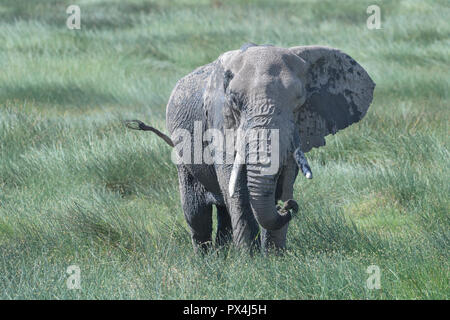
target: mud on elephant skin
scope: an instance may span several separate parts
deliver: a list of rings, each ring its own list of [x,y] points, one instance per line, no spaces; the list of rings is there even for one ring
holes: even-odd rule
[[[240,141],[228,154],[231,158],[231,162],[214,161],[213,163],[184,161],[177,164],[181,201],[186,220],[190,228],[194,248],[208,248],[212,242],[212,205],[217,207],[218,226],[216,243],[221,245],[231,239],[237,247],[283,249],[286,245],[286,234],[291,215],[299,209],[297,203],[293,199],[293,186],[299,170],[308,178],[312,178],[312,172],[304,154],[313,148],[325,145],[325,136],[335,133],[362,119],[372,101],[375,85],[367,73],[354,59],[337,49],[320,46],[302,46],[287,48],[263,45],[246,44],[238,50],[226,52],[213,62],[198,68],[178,81],[169,99],[166,115],[166,125],[171,138],[137,120],[127,123],[131,128],[153,131],[175,148],[174,152],[182,159],[192,159],[199,156],[208,146],[207,140],[200,140],[201,151],[196,150],[196,135],[215,129],[225,135],[229,132],[244,132],[243,136],[232,135]],[[267,173],[266,164],[248,161],[253,156],[250,146],[254,142],[247,132],[262,129],[277,132],[279,137],[266,135],[264,142],[270,154],[277,154],[278,164],[276,171]],[[188,143],[189,148],[177,149],[180,129],[192,138]],[[276,206],[279,200],[286,202],[284,207]]]

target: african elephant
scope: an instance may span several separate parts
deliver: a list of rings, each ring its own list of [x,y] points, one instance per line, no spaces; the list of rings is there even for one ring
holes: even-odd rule
[[[246,44],[238,50],[226,52],[213,62],[198,68],[178,81],[169,99],[166,115],[166,125],[171,138],[139,121],[139,129],[154,131],[171,145],[176,147],[178,138],[173,135],[180,129],[194,135],[212,128],[222,132],[240,129],[244,134],[244,147],[231,149],[232,161],[221,163],[177,163],[182,206],[186,220],[190,228],[194,248],[208,248],[212,241],[212,205],[217,207],[217,230],[216,243],[221,245],[232,239],[235,245],[248,248],[281,249],[285,248],[288,224],[298,207],[293,199],[293,187],[299,168],[308,179],[313,176],[304,154],[313,148],[325,145],[325,136],[335,133],[362,119],[372,101],[375,85],[367,73],[354,59],[337,49],[320,46],[302,46],[287,48],[265,45]],[[277,171],[267,174],[262,163],[249,163],[251,141],[244,133],[251,129],[278,130],[278,140],[266,138],[267,149],[273,153],[276,143],[279,163]],[[201,150],[175,151],[178,155],[198,157],[208,144],[206,140],[200,140]],[[285,201],[285,207],[277,206],[277,201]]]

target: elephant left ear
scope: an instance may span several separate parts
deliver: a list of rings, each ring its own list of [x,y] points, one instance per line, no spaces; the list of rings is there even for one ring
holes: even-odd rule
[[[314,147],[319,147],[325,145],[325,136],[335,133],[362,119],[366,113],[372,101],[375,84],[365,70],[351,57],[337,49],[319,46],[298,46],[289,49],[305,61],[304,75],[306,94],[306,101],[299,109],[297,122],[300,128],[300,137],[303,151],[308,152]]]

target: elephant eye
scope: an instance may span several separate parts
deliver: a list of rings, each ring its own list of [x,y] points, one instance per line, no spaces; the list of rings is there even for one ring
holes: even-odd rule
[[[233,79],[234,75],[231,71],[232,70],[227,70],[226,72],[225,70],[224,77],[224,90],[226,91],[228,87],[231,80]]]
[[[303,101],[302,100],[302,97],[297,97],[296,102],[296,104],[294,108],[294,112],[298,111],[301,107],[304,104],[299,102]]]
[[[300,109],[302,107],[306,100],[306,96],[303,92],[299,92],[295,97],[295,104],[294,111],[296,111]]]
[[[237,111],[241,111],[243,107],[242,98],[241,100],[239,96],[237,93],[233,92],[229,92],[227,96],[228,103],[232,108],[233,109]]]

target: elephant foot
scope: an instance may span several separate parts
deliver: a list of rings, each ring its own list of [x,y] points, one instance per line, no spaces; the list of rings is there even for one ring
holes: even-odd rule
[[[265,254],[274,254],[278,255],[283,253],[285,249],[286,245],[286,236],[288,228],[288,224],[277,230],[270,230],[262,229],[262,244],[263,250]],[[299,209],[299,207],[296,201],[292,199],[290,199],[284,202],[283,206],[277,206],[277,209],[280,215],[290,214],[293,215],[297,213]]]
[[[219,231],[217,234],[215,244],[216,247],[219,248],[226,246],[230,244],[232,240],[232,234],[231,230],[227,232],[223,232]]]
[[[278,254],[284,251],[286,247],[286,236],[288,228],[288,223],[281,228],[277,230],[273,230],[261,229],[262,246],[263,252],[265,254]]]
[[[203,239],[198,237],[193,236],[192,239],[192,243],[194,248],[194,252],[196,253],[203,254],[201,255],[206,254],[211,250],[212,246],[212,242],[210,238]]]

